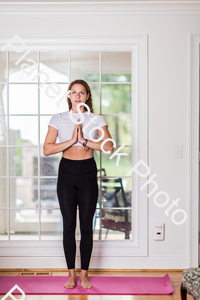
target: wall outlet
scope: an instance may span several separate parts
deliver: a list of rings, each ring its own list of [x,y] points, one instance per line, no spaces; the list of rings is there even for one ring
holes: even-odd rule
[[[164,240],[164,234],[165,224],[163,223],[154,223],[154,240],[159,241]]]

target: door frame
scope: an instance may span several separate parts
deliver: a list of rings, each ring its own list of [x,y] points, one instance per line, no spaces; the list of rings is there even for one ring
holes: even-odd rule
[[[189,254],[189,267],[198,267],[200,262],[199,257],[199,205],[199,65],[199,57],[200,53],[199,49],[200,43],[200,34],[190,34],[190,67],[191,71],[190,82],[190,87],[189,104],[189,158],[188,162],[189,178],[189,199],[188,197],[189,205],[189,242],[188,246]]]

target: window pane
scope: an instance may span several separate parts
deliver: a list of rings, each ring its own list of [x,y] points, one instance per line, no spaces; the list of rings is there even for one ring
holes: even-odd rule
[[[92,98],[93,107],[94,113],[99,114],[100,112],[100,88],[99,84],[92,84],[90,83],[89,85],[91,90]]]
[[[47,81],[50,82],[68,82],[69,80],[69,53],[67,52],[40,52],[40,73],[42,69],[48,76]],[[42,74],[40,77],[40,82],[43,82],[45,79]]]
[[[80,240],[81,237],[80,228],[79,213],[79,209],[77,205],[77,209],[76,224],[75,237],[77,241]]]
[[[9,110],[10,114],[37,114],[38,112],[38,89],[37,85],[33,84],[10,84],[9,91]]]
[[[7,85],[1,84],[0,85],[0,112],[1,116],[3,114],[7,114]]]
[[[99,240],[100,238],[100,209],[97,208],[95,212],[95,214],[93,220],[93,240]]]
[[[34,116],[11,116],[9,117],[10,135],[10,144],[13,145],[24,145],[24,143],[28,141],[33,145],[38,145],[38,117]]]
[[[35,175],[35,168],[37,171],[37,165],[35,165],[35,160],[38,156],[38,151],[37,147],[13,147],[11,148],[10,149],[10,175],[13,176],[23,176],[27,177]]]
[[[133,148],[129,147],[123,147],[121,151],[118,153],[125,153],[129,155],[121,155],[120,158],[118,166],[116,165],[117,159],[117,155],[110,159],[109,158],[114,152],[112,154],[108,154],[102,153],[102,167],[105,168],[107,177],[108,176],[117,176],[121,177],[126,176],[126,173],[130,170],[132,165],[131,150]],[[115,151],[120,147],[117,147],[113,150]]]
[[[40,90],[40,113],[43,114],[54,114],[65,111],[68,111],[67,94],[68,84],[57,84],[53,83],[55,84],[47,84],[43,86]]]
[[[40,162],[41,174],[39,175],[44,176],[57,176],[58,172],[59,163],[61,158],[62,158],[62,153],[58,153],[58,154],[51,155],[46,157],[43,155],[41,155]]]
[[[72,53],[71,51],[71,80],[80,79],[82,79],[89,82],[98,82],[99,80],[99,52],[97,51],[87,51],[81,52],[77,51],[73,51]]]
[[[7,174],[7,148],[5,147],[0,147],[0,160],[1,164],[0,171],[0,176],[6,176]]]
[[[102,228],[102,240],[117,240],[132,239],[131,228],[132,213],[131,209],[123,210],[119,210],[103,209],[102,212],[101,226]]]
[[[8,240],[8,210],[0,210],[0,238],[1,242],[3,240]]]
[[[57,195],[57,178],[44,178],[40,180],[41,186],[41,207],[44,208],[58,208],[59,206]]]
[[[0,145],[6,145],[7,143],[7,116],[1,115],[0,116]]]
[[[43,208],[41,211],[41,240],[62,240],[63,238],[63,224],[62,217],[61,213],[59,209],[53,209],[49,208],[45,210]]]
[[[51,118],[51,116],[41,116],[40,119],[40,145],[43,145],[48,131],[48,125]],[[57,137],[56,143],[59,143],[59,139]],[[41,149],[41,153],[43,153],[43,149]]]
[[[25,54],[25,50],[24,52],[20,52],[12,51],[14,52],[9,52],[9,82],[37,82],[38,80],[37,73],[38,75],[37,57],[37,53],[35,52],[31,52],[24,57],[17,65],[15,63]],[[31,61],[27,60],[31,59]],[[36,77],[35,79],[33,78]]]
[[[7,200],[7,179],[5,178],[0,178],[0,207],[6,207],[8,205]]]
[[[102,201],[101,199],[102,206],[103,208],[108,207],[108,208],[113,207],[131,207],[132,205],[132,178],[102,178],[101,181],[101,186],[100,183],[100,179],[98,179],[99,195],[101,194],[102,195]],[[100,199],[98,199],[98,203],[100,207]],[[100,192],[101,189],[101,193]]]
[[[105,119],[108,125],[108,129],[110,133],[112,138],[116,143],[116,145],[121,145],[124,143],[127,145],[131,145],[132,143],[132,120],[131,116],[127,116],[129,115],[125,116],[104,116]]]
[[[22,208],[26,207],[27,208],[37,208],[38,206],[38,180],[34,178],[22,178],[18,178],[10,179],[10,205],[11,207]]]
[[[131,82],[131,52],[110,52],[102,51],[102,81],[105,82]]]
[[[132,200],[132,178],[124,177],[126,178],[122,178],[123,186],[126,196],[127,202],[128,202],[128,206],[131,206]]]
[[[0,55],[0,82],[3,82],[7,81],[7,76],[6,61],[6,52],[2,52],[1,50]]]
[[[32,209],[27,210],[23,209],[25,210],[10,210],[10,227],[12,234],[11,232],[10,239],[13,240],[39,240],[38,226],[39,220],[39,214],[38,210],[30,210]]]
[[[94,158],[96,162],[97,168],[99,171],[100,167],[100,151],[98,151],[94,150]],[[100,176],[100,174],[98,171],[97,175]]]
[[[129,84],[102,84],[102,113],[105,114],[110,114],[131,113],[131,85]]]

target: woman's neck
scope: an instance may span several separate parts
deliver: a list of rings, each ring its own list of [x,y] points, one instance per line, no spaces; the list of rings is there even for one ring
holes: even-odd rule
[[[70,111],[74,113],[78,113],[77,108],[71,108],[71,110]],[[80,108],[80,110],[83,114],[84,113],[87,111],[83,108]]]

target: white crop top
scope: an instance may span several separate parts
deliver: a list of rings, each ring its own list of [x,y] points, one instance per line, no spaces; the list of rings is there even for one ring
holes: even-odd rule
[[[70,118],[69,113],[69,111],[66,112],[58,113],[52,116],[48,125],[53,127],[58,130],[58,136],[60,143],[70,140],[72,137],[75,124]],[[88,136],[92,128],[97,127],[98,127],[91,132],[91,136],[93,140],[98,138],[98,128],[107,125],[107,124],[103,117],[102,116],[97,114],[91,113],[88,116],[88,112],[84,112],[82,115],[83,118],[84,116],[84,120],[82,124],[82,130],[84,130],[84,128],[90,121],[91,123],[87,126],[89,127],[85,128],[86,132],[83,131],[83,137],[89,140],[91,140],[92,139]],[[81,116],[79,113],[72,113],[72,115],[73,119],[77,121],[78,119],[82,120]],[[82,144],[77,141],[73,146],[82,146]],[[94,121],[92,123],[91,120],[95,117]]]

